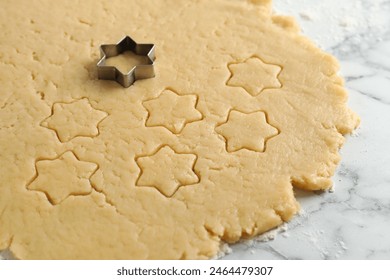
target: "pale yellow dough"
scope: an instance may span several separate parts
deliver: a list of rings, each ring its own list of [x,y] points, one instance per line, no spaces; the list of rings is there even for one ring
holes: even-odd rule
[[[291,219],[299,207],[294,197],[293,185],[308,190],[321,190],[331,188],[331,178],[340,159],[338,151],[344,140],[343,134],[350,133],[358,124],[358,117],[346,107],[347,94],[339,77],[337,61],[299,34],[297,26],[290,18],[272,15],[270,1],[165,1],[47,1],[15,0],[2,3],[0,13],[0,250],[8,248],[18,259],[209,259],[218,252],[221,241],[232,242],[262,233]],[[136,81],[132,87],[124,88],[115,82],[97,80],[96,63],[100,57],[99,45],[115,43],[128,34],[139,43],[154,43],[156,47],[155,78]]]

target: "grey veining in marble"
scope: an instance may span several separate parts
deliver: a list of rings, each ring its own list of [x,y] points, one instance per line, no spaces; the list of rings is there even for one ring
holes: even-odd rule
[[[278,13],[293,15],[298,19],[304,33],[327,51],[337,57],[341,65],[341,74],[344,78],[349,92],[349,105],[361,118],[361,125],[354,135],[347,137],[346,144],[341,150],[342,160],[334,179],[335,187],[334,192],[316,193],[309,193],[297,190],[296,195],[302,207],[302,213],[290,222],[276,234],[264,234],[274,240],[261,242],[251,241],[232,246],[232,253],[223,258],[228,259],[390,259],[390,40],[390,0],[365,1],[361,0],[303,0],[299,1],[285,0],[274,0],[274,8]]]

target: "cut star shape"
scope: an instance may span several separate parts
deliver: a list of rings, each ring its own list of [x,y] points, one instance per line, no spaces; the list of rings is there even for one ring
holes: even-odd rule
[[[228,152],[233,152],[244,149],[260,152],[264,152],[266,141],[279,133],[277,129],[268,123],[264,112],[260,111],[247,114],[234,110],[232,110],[229,114],[227,122],[217,126],[215,130],[225,138],[226,142],[226,148]]]
[[[66,142],[78,136],[92,137],[99,135],[98,125],[107,115],[107,113],[93,108],[87,99],[85,98],[71,103],[54,103],[52,110],[52,114],[40,124],[44,127],[54,130],[61,142]]]
[[[263,62],[260,58],[256,57],[252,57],[241,63],[231,63],[228,67],[231,73],[231,76],[227,82],[227,85],[237,87],[241,87],[254,97],[261,93],[264,89],[279,88],[282,86],[278,78],[278,76],[281,71],[281,67],[277,65],[270,64]]]
[[[158,150],[155,154],[150,156],[140,157],[137,159],[137,163],[141,171],[138,179],[136,185],[141,186],[154,187],[164,195],[170,198],[177,190],[177,189],[183,186],[195,184],[199,182],[199,178],[194,172],[194,167],[197,156],[193,154],[186,154],[176,153],[173,149],[168,146],[164,146]]]
[[[170,90],[164,90],[156,99],[148,100],[143,103],[144,107],[148,110],[149,114],[145,125],[150,127],[159,126],[163,126],[173,133],[177,134],[182,131],[186,124],[202,119],[202,114],[195,108],[197,103],[197,95],[180,95]]]
[[[39,191],[45,193],[50,203],[54,205],[61,203],[64,200],[71,195],[86,195],[90,193],[92,189],[89,179],[97,169],[97,164],[89,162],[81,161],[70,151],[67,151],[56,159],[46,160],[41,160],[36,162],[36,176],[27,187],[30,190]]]
[[[98,79],[108,80],[112,80],[116,81],[124,87],[128,87],[132,85],[136,80],[150,78],[155,76],[154,67],[154,62],[155,58],[154,49],[155,49],[153,44],[137,44],[133,39],[126,35],[121,41],[116,44],[101,45],[100,48],[101,54],[101,58],[97,64],[98,74]],[[127,51],[130,51],[137,55],[141,55],[146,57],[147,61],[145,64],[137,65],[133,67],[130,71],[123,73],[118,69],[114,66],[109,66],[105,64],[106,58],[113,57]]]

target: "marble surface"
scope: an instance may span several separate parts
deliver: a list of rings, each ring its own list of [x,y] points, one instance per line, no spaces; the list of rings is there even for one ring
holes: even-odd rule
[[[337,57],[341,65],[341,74],[344,78],[349,92],[349,105],[361,118],[361,125],[354,135],[349,136],[341,151],[342,161],[334,177],[335,188],[334,192],[315,193],[306,193],[302,191],[295,191],[302,208],[301,214],[279,229],[261,236],[257,241],[244,242],[230,247],[232,252],[223,259],[390,259],[390,101],[390,0],[374,0],[370,1],[358,0],[274,0],[274,8],[276,12],[295,16],[301,25],[303,33],[312,39],[322,48]]]

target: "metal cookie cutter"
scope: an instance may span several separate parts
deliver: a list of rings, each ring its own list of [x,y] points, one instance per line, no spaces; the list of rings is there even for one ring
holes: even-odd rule
[[[100,46],[101,58],[97,64],[98,75],[98,79],[108,80],[112,80],[116,81],[124,87],[128,87],[132,85],[136,81],[134,80],[151,78],[155,76],[154,67],[155,54],[154,53],[155,48],[154,44],[138,44],[132,39],[128,36],[125,36],[118,44],[102,45]],[[109,66],[105,65],[106,58],[107,58],[116,56],[126,51],[131,51],[137,55],[147,56],[148,59],[147,64],[137,65],[132,68],[129,72],[123,73],[114,66]]]

